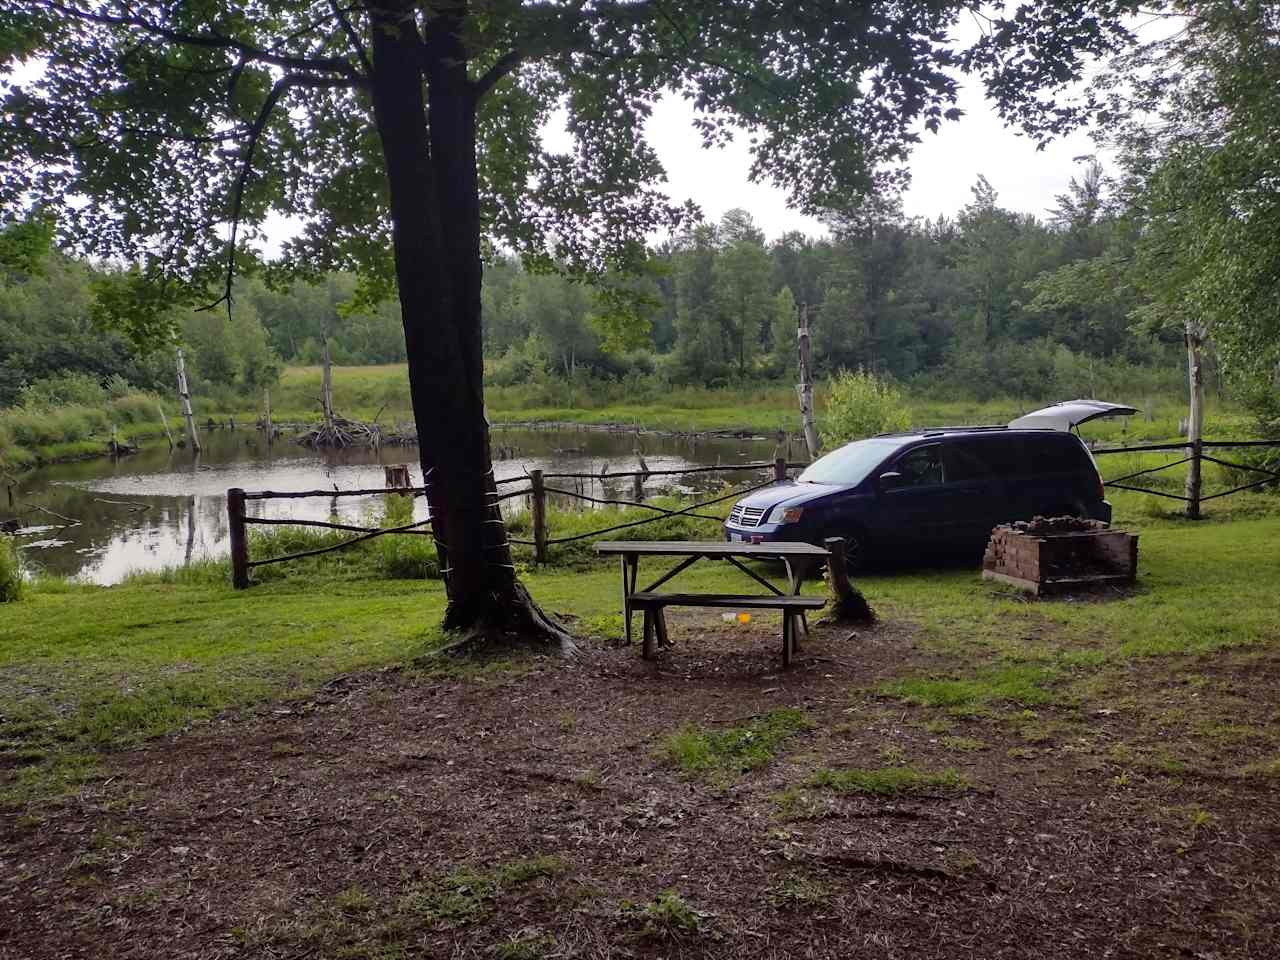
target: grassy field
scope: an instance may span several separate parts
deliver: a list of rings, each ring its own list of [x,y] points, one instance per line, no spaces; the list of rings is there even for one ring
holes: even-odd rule
[[[617,385],[593,394],[559,385],[549,390],[531,386],[488,388],[486,396],[492,422],[570,422],[592,424],[633,424],[652,429],[682,431],[747,429],[763,432],[801,429],[794,391],[790,385],[774,384],[715,390],[692,387],[665,388],[657,384]],[[409,403],[406,371],[402,364],[368,367],[334,368],[335,406],[346,415],[369,418],[384,409],[384,416],[408,417]],[[1133,443],[1175,438],[1186,407],[1182,397],[1109,397],[1116,402],[1128,402],[1144,411],[1142,416],[1092,425],[1084,430],[1091,439]],[[918,426],[1003,423],[1043,404],[1007,397],[987,402],[941,401],[914,395],[907,398]],[[321,378],[319,367],[288,367],[273,397],[282,417],[293,415],[313,416]],[[1249,419],[1229,404],[1210,402],[1205,435],[1228,437],[1249,436]],[[825,393],[820,383],[815,393],[815,409],[820,419],[825,406]],[[549,393],[556,402],[546,402]]]

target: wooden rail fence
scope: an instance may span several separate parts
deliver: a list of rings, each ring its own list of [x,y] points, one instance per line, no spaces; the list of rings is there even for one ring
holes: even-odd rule
[[[1251,448],[1280,448],[1280,440],[1224,441],[1207,441],[1199,439],[1189,442],[1096,448],[1091,451],[1094,456],[1156,452],[1186,452],[1182,458],[1168,463],[1140,470],[1112,479],[1104,479],[1104,486],[1115,489],[1122,489],[1187,503],[1187,516],[1197,519],[1201,513],[1201,505],[1213,500],[1280,482],[1280,472],[1255,465],[1229,462],[1205,453],[1205,449]],[[1201,483],[1196,482],[1186,494],[1176,494],[1128,484],[1139,477],[1148,476],[1188,463],[1194,463],[1196,477],[1201,475],[1200,467],[1205,461],[1236,470],[1262,475],[1262,479],[1239,485],[1224,491],[1203,495]]]
[[[788,471],[808,466],[778,458],[771,462],[655,470],[554,473],[532,470],[526,475],[495,480],[497,488],[527,482],[526,486],[496,494],[494,504],[517,497],[530,496],[532,539],[511,538],[511,542],[534,547],[535,561],[546,563],[548,546],[572,542],[673,517],[689,517],[721,523],[723,518],[696,511],[787,479]],[[251,491],[233,487],[227,491],[227,508],[230,532],[230,554],[233,586],[238,589],[249,587],[252,568],[333,552],[387,534],[430,535],[430,519],[384,529],[324,521],[250,516],[245,509],[248,501],[257,501],[385,495],[425,496],[425,487],[401,486],[350,490]],[[656,476],[760,472],[766,470],[773,472],[769,480],[675,510],[641,502],[644,480]],[[655,516],[571,536],[556,538],[548,536],[547,495],[562,496],[596,504],[635,507],[654,512]],[[328,546],[262,559],[251,559],[247,529],[251,525],[293,525],[350,532],[357,535]],[[632,478],[636,501],[597,497],[563,487],[547,485],[546,480],[599,481]]]

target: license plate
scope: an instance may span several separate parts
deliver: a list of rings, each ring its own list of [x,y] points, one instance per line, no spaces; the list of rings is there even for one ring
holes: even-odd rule
[[[731,533],[730,536],[731,541],[736,542],[745,542],[745,535],[737,533]]]

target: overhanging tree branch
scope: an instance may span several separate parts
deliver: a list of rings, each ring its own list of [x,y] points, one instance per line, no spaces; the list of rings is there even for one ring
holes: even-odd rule
[[[350,62],[342,58],[314,58],[279,53],[259,48],[233,37],[214,32],[202,33],[188,33],[171,29],[152,22],[140,16],[117,16],[85,10],[59,3],[49,3],[49,9],[68,17],[99,24],[137,29],[151,36],[183,44],[211,49],[233,50],[241,54],[243,59],[273,65],[286,69],[319,72],[339,73],[354,79],[358,77],[358,72]]]
[[[509,74],[516,68],[526,55],[518,50],[511,50],[502,56],[481,76],[472,85],[474,96],[478,100],[484,96],[496,83]]]
[[[224,293],[218,299],[198,309],[202,311],[213,309],[226,302],[229,319],[231,311],[238,229],[242,211],[244,194],[252,168],[253,159],[259,140],[267,125],[274,109],[282,97],[291,89],[298,87],[322,89],[349,88],[355,86],[355,80],[340,78],[326,78],[295,74],[288,74],[274,84],[249,131],[233,193]]]
[[[372,70],[371,62],[366,48],[354,28],[348,15],[351,8],[344,9],[338,6],[337,0],[331,0],[334,13],[349,41],[356,52],[366,76],[370,74]]]

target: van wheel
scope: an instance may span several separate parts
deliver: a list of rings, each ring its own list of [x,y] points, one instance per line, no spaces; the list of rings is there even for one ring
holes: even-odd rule
[[[844,540],[844,549],[846,569],[849,575],[854,575],[864,571],[868,563],[866,539],[864,535],[858,532],[853,532],[845,535]]]

